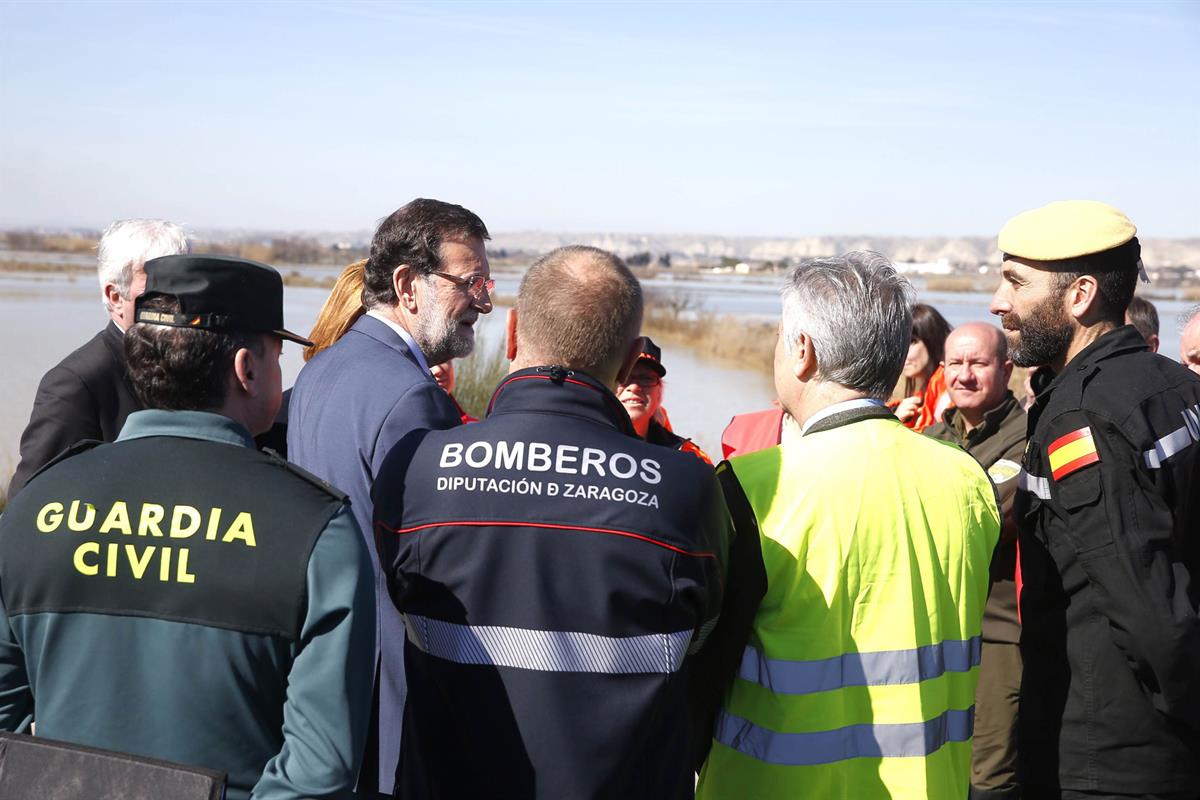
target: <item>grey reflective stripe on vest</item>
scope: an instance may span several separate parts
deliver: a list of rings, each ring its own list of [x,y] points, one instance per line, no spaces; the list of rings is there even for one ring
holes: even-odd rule
[[[1018,477],[1018,487],[1022,490],[1027,491],[1044,500],[1051,499],[1048,478],[1036,476],[1027,472],[1022,468]]]
[[[977,636],[967,640],[955,640],[909,649],[845,654],[821,660],[790,660],[765,658],[756,648],[746,647],[739,672],[739,678],[756,683],[779,694],[797,695],[828,691],[853,686],[911,684],[938,677],[947,672],[966,672],[980,663],[981,651],[981,637]]]
[[[935,752],[948,742],[967,742],[973,736],[974,710],[973,706],[965,710],[950,710],[926,722],[891,724],[859,724],[826,731],[799,733],[781,733],[759,726],[723,710],[716,724],[715,739],[722,744],[762,762],[785,766],[812,766],[859,758],[924,757]]]
[[[409,640],[419,649],[439,658],[462,664],[501,666],[542,671],[617,674],[672,673],[680,668],[692,635],[692,630],[663,634],[616,637],[577,632],[533,630],[513,627],[460,625],[408,613],[405,617]]]

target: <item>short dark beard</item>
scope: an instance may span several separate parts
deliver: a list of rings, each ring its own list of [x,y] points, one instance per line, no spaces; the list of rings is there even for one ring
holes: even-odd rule
[[[460,320],[451,320],[445,317],[441,305],[436,305],[427,311],[427,316],[420,319],[411,332],[426,359],[428,364],[433,365],[469,355],[474,348],[474,340],[461,335],[458,328]],[[471,314],[467,314],[463,319],[468,318]],[[478,314],[473,314],[476,319]]]
[[[1062,294],[1048,298],[1037,306],[1023,319],[1012,312],[1002,316],[1002,325],[1008,330],[1013,322],[1017,339],[1015,345],[1010,338],[1010,357],[1015,364],[1022,367],[1041,366],[1049,364],[1067,352],[1073,337],[1071,322],[1062,306]]]

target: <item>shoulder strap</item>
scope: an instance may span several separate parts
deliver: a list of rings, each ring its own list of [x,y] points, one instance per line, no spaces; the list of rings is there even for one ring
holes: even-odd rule
[[[32,473],[26,483],[26,485],[39,475],[51,467],[74,456],[106,443],[100,440],[84,439],[73,444],[53,458],[39,469]]]
[[[348,502],[348,494],[310,472],[286,460],[277,452],[270,448],[264,448],[260,451],[274,462],[298,477],[315,486],[339,502]]]

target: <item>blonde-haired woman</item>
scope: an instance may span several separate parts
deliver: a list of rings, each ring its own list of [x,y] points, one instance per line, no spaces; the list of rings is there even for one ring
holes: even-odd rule
[[[331,292],[321,309],[308,338],[314,343],[303,351],[303,357],[306,362],[319,352],[332,345],[348,331],[365,311],[361,303],[365,259],[353,263],[344,268],[337,279]],[[255,438],[256,444],[260,449],[272,449],[287,458],[287,423],[291,392],[290,388],[284,392],[280,410],[271,429]]]
[[[320,311],[308,338],[313,342],[312,346],[305,349],[303,355],[305,361],[310,360],[314,355],[330,346],[340,339],[365,312],[361,299],[366,258],[346,266],[337,279],[329,296]]]

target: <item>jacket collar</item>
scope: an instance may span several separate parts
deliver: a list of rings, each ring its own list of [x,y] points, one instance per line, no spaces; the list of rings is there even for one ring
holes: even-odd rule
[[[245,427],[232,419],[217,413],[198,411],[180,411],[156,409],[148,409],[130,413],[116,441],[149,437],[166,436],[197,439],[253,448],[254,440]]]
[[[885,418],[898,422],[892,411],[881,401],[868,398],[863,398],[834,404],[823,409],[808,419],[802,429],[802,436],[822,432],[868,419]]]
[[[124,351],[124,332],[111,318],[109,322],[100,333],[100,337],[106,346],[117,361],[122,364],[126,362]]]
[[[959,409],[955,407],[948,408],[944,414],[943,420],[946,425],[953,430],[956,436],[960,441],[965,442],[970,438],[977,441],[981,441],[990,437],[1001,430],[1002,425],[1013,415],[1023,413],[1017,400],[1012,391],[1007,390],[1000,404],[984,413],[983,419],[980,425],[970,431],[966,431],[966,423],[961,414]]]
[[[1055,376],[1051,382],[1042,390],[1038,391],[1037,400],[1054,393],[1059,387],[1069,383],[1073,383],[1073,391],[1068,401],[1074,404],[1080,402],[1086,378],[1099,367],[1100,363],[1106,359],[1127,353],[1147,350],[1148,346],[1145,341],[1132,325],[1123,325],[1101,336],[1077,354],[1065,367],[1062,373]]]
[[[537,412],[577,417],[610,426],[624,434],[638,438],[624,407],[611,390],[587,374],[557,366],[541,366],[524,369],[508,375],[495,390],[488,408],[487,417],[509,413]]]
[[[365,313],[355,323],[350,330],[366,336],[396,351],[419,367],[424,359],[416,356],[402,337],[386,323]],[[427,375],[429,370],[423,370]],[[432,376],[428,377],[432,380]]]

